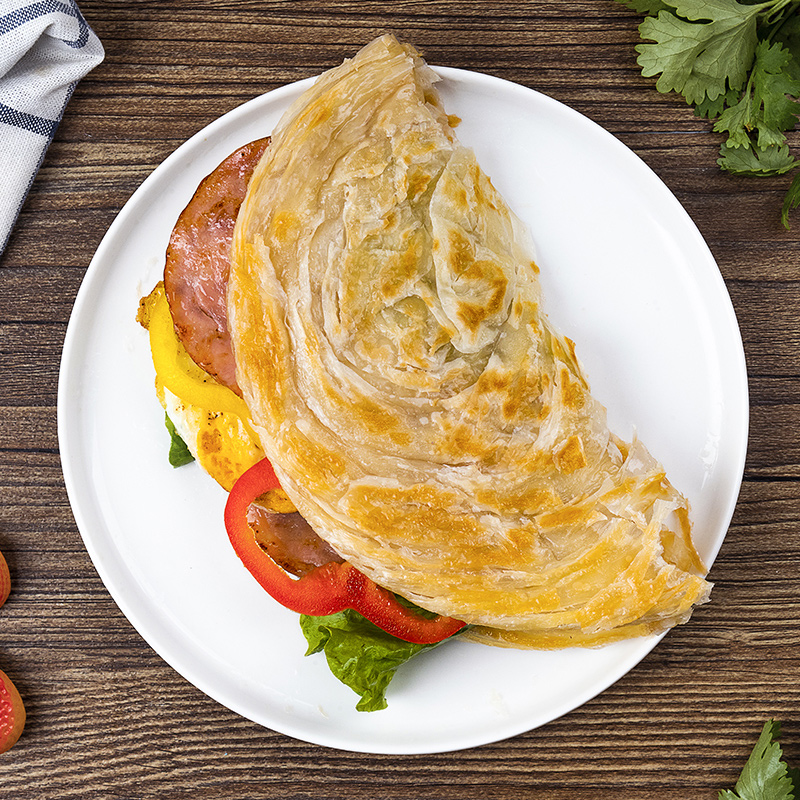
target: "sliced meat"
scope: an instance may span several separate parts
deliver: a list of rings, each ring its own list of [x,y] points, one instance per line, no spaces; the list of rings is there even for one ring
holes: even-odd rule
[[[288,572],[298,576],[306,574],[316,567],[332,561],[342,563],[343,559],[323,540],[315,533],[311,527],[298,512],[284,513],[273,512],[257,505],[251,505],[248,514],[248,521],[253,529],[257,540],[275,562]]]
[[[191,358],[201,367],[235,392],[241,394],[235,378],[235,368],[227,322],[226,292],[230,268],[230,250],[235,222],[253,172],[270,141],[267,137],[247,144],[228,157],[200,184],[193,197],[180,216],[173,230],[167,251],[164,278],[165,290],[177,333]]]
[[[201,183],[173,229],[166,256],[164,286],[177,334],[192,359],[221,383],[241,395],[235,376],[235,367],[228,328],[226,295],[230,266],[230,250],[235,222],[253,172],[270,141],[268,137],[247,144],[229,156]],[[247,516],[259,542],[273,560],[288,572],[300,576],[330,561],[343,561],[297,512],[279,513],[253,504]]]

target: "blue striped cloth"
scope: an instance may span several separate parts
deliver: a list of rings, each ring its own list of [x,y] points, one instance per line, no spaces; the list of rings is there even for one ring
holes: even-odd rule
[[[4,249],[23,203],[64,112],[65,107],[78,81],[104,58],[102,44],[83,18],[74,0],[0,0],[0,176],[0,255]]]

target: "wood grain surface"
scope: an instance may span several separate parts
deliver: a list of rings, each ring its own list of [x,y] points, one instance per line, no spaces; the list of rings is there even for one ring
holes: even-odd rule
[[[634,63],[639,17],[611,0],[529,2],[422,0],[387,2],[281,2],[266,0],[81,0],[81,10],[106,47],[106,59],[78,85],[0,263],[0,415],[0,548],[10,564],[14,591],[0,614],[0,667],[13,678],[26,701],[29,722],[18,745],[0,758],[0,797],[15,800],[337,798],[448,798],[599,800],[712,798],[733,783],[766,718],[782,719],[786,758],[800,767],[800,424],[800,364],[800,213],[788,233],[778,221],[786,180],[732,178],[715,167],[720,138],[678,98],[661,96]],[[253,724],[216,704],[166,665],[128,623],[103,586],[81,541],[65,493],[58,452],[56,402],[60,355],[71,307],[90,259],[112,220],[144,178],[183,141],[219,116],[262,92],[334,66],[376,35],[389,30],[419,46],[431,63],[486,72],[535,88],[577,109],[609,130],[642,157],[673,191],[700,228],[719,264],[740,322],[748,364],[752,408],[749,452],[741,495],[729,534],[710,575],[716,585],[713,602],[699,609],[690,624],[672,632],[639,666],[594,700],[542,728],[481,748],[430,756],[366,756],[305,744]]]

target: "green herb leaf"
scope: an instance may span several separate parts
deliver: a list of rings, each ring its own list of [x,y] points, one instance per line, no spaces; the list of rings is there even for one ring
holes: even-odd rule
[[[795,128],[800,110],[800,0],[656,0],[617,0],[632,9],[650,15],[639,26],[641,38],[650,42],[637,45],[638,61],[645,77],[658,76],[656,87],[662,94],[675,91],[683,95],[698,117],[716,119],[714,131],[728,134],[716,162],[722,169],[741,176],[773,176],[788,173],[800,164],[789,151],[785,132]],[[788,229],[788,213],[800,205],[800,178],[796,176],[784,199],[781,220]]]
[[[800,76],[800,15],[795,9],[795,13],[789,15],[778,28],[775,33],[774,40],[783,44],[792,56],[792,61],[787,70],[796,78]]]
[[[754,123],[759,132],[759,146],[766,147],[772,144],[781,144],[786,139],[782,132],[794,129],[800,114],[800,105],[794,98],[800,97],[800,76],[794,77],[788,69],[793,60],[790,52],[779,43],[771,44],[765,41],[757,46],[757,56],[753,71],[754,103],[755,109],[758,113]],[[774,132],[775,141],[765,141],[763,137]]]
[[[761,150],[782,145],[787,140],[783,132],[794,128],[800,111],[800,104],[791,98],[800,95],[800,80],[796,80],[786,71],[791,59],[789,51],[780,44],[763,41],[757,45],[755,59],[748,85],[739,102],[723,112],[714,127],[715,132],[729,132],[728,147],[749,147],[751,131],[758,131],[757,144]]]
[[[719,116],[728,107],[735,105],[739,100],[741,96],[740,90],[731,89],[723,95],[721,95],[714,100],[709,100],[707,97],[695,106],[694,111],[696,116],[709,119],[713,119]]]
[[[438,644],[415,644],[403,641],[385,632],[352,609],[348,609],[332,615],[317,617],[302,615],[300,619],[301,628],[308,643],[307,655],[324,652],[331,671],[336,677],[361,697],[355,708],[360,711],[376,711],[386,707],[386,689],[400,666],[421,652],[433,648]]]
[[[795,176],[785,196],[782,208],[781,219],[782,223],[787,230],[790,228],[789,221],[789,211],[800,206],[800,171]]]
[[[717,132],[728,132],[729,136],[725,143],[728,148],[750,147],[751,143],[749,131],[753,126],[753,105],[751,92],[747,91],[743,95],[740,101],[722,112],[713,129]]]
[[[661,0],[616,0],[620,3],[639,13],[655,16],[662,10],[671,10],[669,6]]]
[[[782,749],[776,740],[780,737],[780,723],[774,720],[768,720],[765,724],[754,748],[742,771],[733,791],[725,789],[719,793],[719,800],[794,800],[793,781],[782,758]]]
[[[189,463],[195,460],[192,454],[184,441],[178,433],[173,423],[167,414],[165,414],[165,424],[170,435],[169,462],[173,467],[179,467]]]
[[[757,40],[757,19],[765,4],[753,6],[740,4],[734,0],[669,0],[668,4],[675,8],[675,13],[661,11],[657,17],[647,17],[639,27],[641,38],[656,43],[636,45],[643,76],[648,77],[658,75],[657,88],[662,93],[673,91],[681,93],[691,105],[718,99],[730,89],[742,89],[753,61]]]
[[[794,798],[798,798],[800,795],[800,769],[787,766],[787,773],[792,783],[792,790]]]
[[[731,147],[724,143],[719,151],[721,156],[717,161],[718,165],[723,169],[737,175],[762,177],[784,174],[790,171],[800,163],[791,154],[787,145],[775,146],[763,149],[751,143],[749,147]]]

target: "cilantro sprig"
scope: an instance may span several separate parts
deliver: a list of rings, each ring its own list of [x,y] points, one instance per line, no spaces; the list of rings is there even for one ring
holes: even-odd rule
[[[646,16],[638,28],[642,42],[635,47],[644,77],[657,77],[656,88],[663,93],[675,92],[682,95],[698,116],[714,120],[713,130],[724,135],[717,164],[731,174],[751,176],[776,176],[790,173],[800,167],[800,160],[790,150],[785,133],[794,129],[800,116],[800,0],[769,0],[762,2],[727,0],[616,0]],[[790,211],[800,205],[800,174],[798,170],[791,182],[783,203],[781,220],[788,230]]]
[[[795,800],[797,791],[800,790],[800,770],[788,767],[783,758],[783,752],[777,740],[780,736],[781,730],[780,722],[771,719],[766,722],[758,739],[737,781],[733,790],[719,791],[718,800]]]

